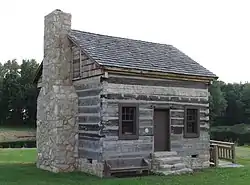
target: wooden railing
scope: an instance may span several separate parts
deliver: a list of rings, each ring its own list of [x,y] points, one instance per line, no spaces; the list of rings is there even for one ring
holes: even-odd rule
[[[210,141],[210,164],[213,166],[218,166],[219,164],[219,159],[221,159],[229,161],[233,163],[237,162],[236,161],[235,146],[235,144],[234,143],[226,142],[211,140]]]

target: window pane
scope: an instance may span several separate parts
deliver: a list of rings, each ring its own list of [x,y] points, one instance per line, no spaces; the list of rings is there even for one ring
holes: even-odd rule
[[[186,128],[187,133],[197,133],[198,131],[197,126],[198,128],[198,116],[197,118],[198,109],[187,109],[186,120],[186,124],[187,130]]]
[[[133,122],[124,122],[126,121],[122,122],[122,133],[125,134],[129,134],[130,135],[134,133],[133,124]]]
[[[135,116],[136,112],[136,107],[122,107],[122,121],[121,119],[122,125],[122,134],[124,134],[131,135],[136,133],[136,120]]]

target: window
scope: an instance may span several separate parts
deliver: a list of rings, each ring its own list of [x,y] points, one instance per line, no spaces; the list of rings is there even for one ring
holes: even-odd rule
[[[184,129],[184,137],[188,138],[192,138],[199,137],[200,133],[200,115],[199,117],[200,112],[198,108],[188,107],[186,107],[185,112]]]
[[[138,139],[139,133],[138,135],[139,130],[138,125],[138,120],[139,116],[138,111],[138,105],[132,104],[120,104],[119,107],[119,139]]]

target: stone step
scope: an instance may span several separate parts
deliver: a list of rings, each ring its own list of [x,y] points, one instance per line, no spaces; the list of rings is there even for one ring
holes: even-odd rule
[[[166,151],[162,152],[154,152],[153,156],[155,157],[153,158],[163,158],[168,157],[177,156],[177,152],[175,151]]]
[[[156,173],[164,175],[175,175],[186,174],[191,173],[194,171],[192,169],[188,168],[182,168],[184,169],[170,171],[168,170],[161,170],[157,172]]]
[[[163,170],[177,170],[184,169],[186,167],[184,163],[177,163],[173,165],[166,164],[160,165],[160,169]]]
[[[169,165],[173,165],[179,163],[183,162],[182,161],[182,158],[178,156],[173,157],[161,158],[154,159],[158,162],[159,162],[160,165],[168,164]]]

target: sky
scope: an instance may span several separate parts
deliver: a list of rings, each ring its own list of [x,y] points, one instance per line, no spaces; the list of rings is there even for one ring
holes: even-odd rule
[[[8,60],[17,59],[18,63],[25,59],[35,59],[40,63],[43,58],[43,46],[44,16],[56,9],[61,9],[61,10],[72,14],[72,29],[108,35],[173,45],[214,73],[222,80],[228,83],[250,81],[250,13],[249,9],[250,5],[250,0],[45,0],[41,1],[27,0],[9,0],[0,2],[0,21],[1,25],[0,32],[0,62],[4,63]]]

